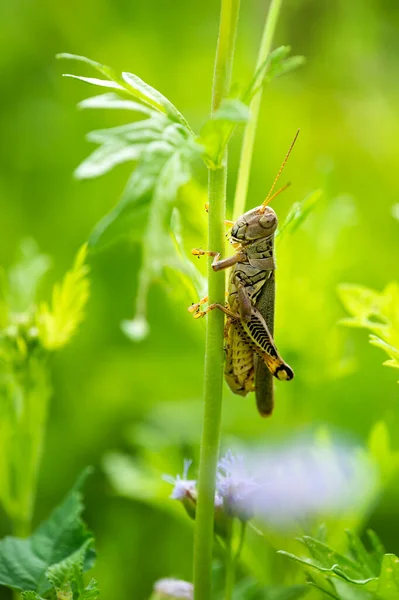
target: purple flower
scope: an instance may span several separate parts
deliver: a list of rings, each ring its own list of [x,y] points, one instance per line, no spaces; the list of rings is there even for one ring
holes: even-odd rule
[[[260,488],[259,482],[250,473],[242,455],[234,455],[229,450],[226,455],[219,460],[217,478],[217,490],[229,515],[232,516],[238,516],[241,520],[245,521],[250,519],[253,513],[252,506],[252,500]]]
[[[353,447],[341,444],[322,445],[311,441],[301,441],[289,445],[251,452],[247,452],[243,455],[235,456],[230,452],[219,461],[218,490],[230,514],[244,520],[254,516],[277,526],[289,525],[299,520],[330,514],[344,513],[357,507],[367,499],[375,488],[376,474],[372,464]]]
[[[190,498],[196,500],[197,495],[196,484],[196,480],[188,480],[188,471],[193,461],[186,459],[184,461],[183,476],[178,475],[175,477],[168,475],[164,475],[163,478],[164,480],[174,486],[171,494],[169,498],[183,501],[186,498]]]
[[[154,586],[155,597],[161,599],[161,598],[178,600],[176,599],[192,600],[194,592],[192,584],[188,582],[171,578],[166,578],[157,581]]]

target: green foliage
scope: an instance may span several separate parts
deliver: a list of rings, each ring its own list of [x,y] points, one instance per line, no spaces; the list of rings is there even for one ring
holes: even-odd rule
[[[53,289],[51,306],[46,303],[41,303],[36,314],[36,320],[39,340],[45,349],[50,351],[58,349],[68,343],[84,317],[84,311],[89,295],[88,267],[85,263],[88,248],[84,244],[77,255],[71,271],[67,272],[61,284],[56,284]]]
[[[291,50],[291,46],[280,46],[270,53],[264,62],[259,67],[256,71],[252,79],[242,95],[243,102],[249,103],[256,94],[259,89],[266,83],[270,83],[273,78],[282,76],[305,64],[306,60],[304,56],[289,56]]]
[[[228,98],[223,100],[218,110],[214,112],[202,128],[198,141],[205,149],[204,160],[209,168],[213,169],[221,167],[223,154],[226,147],[237,126],[247,122],[249,118],[249,105],[258,91],[266,82],[268,83],[275,77],[281,76],[298,67],[304,63],[304,57],[298,56],[288,57],[291,49],[287,46],[281,46],[272,52],[255,73],[252,79],[245,89],[237,91],[237,97]]]
[[[48,361],[50,351],[56,350],[67,344],[82,319],[83,310],[88,298],[87,268],[84,264],[86,253],[85,246],[79,251],[73,269],[66,275],[62,284],[54,288],[51,307],[46,303],[38,304],[37,299],[40,283],[50,264],[49,258],[41,254],[33,241],[27,240],[21,244],[22,258],[3,275],[1,288],[0,369],[0,499],[17,532],[22,535],[28,533],[34,505],[36,484],[51,393],[50,373]]]
[[[392,281],[381,293],[363,286],[346,284],[339,285],[338,292],[341,300],[345,308],[352,317],[341,320],[342,324],[352,327],[365,328],[372,332],[369,337],[370,343],[386,352],[390,358],[382,364],[390,367],[399,368],[399,284]]]
[[[97,86],[115,89],[131,97],[161,113],[166,114],[172,120],[181,123],[185,128],[189,128],[187,121],[174,105],[158,91],[143,81],[136,75],[126,72],[119,75],[111,68],[91,60],[85,57],[66,53],[59,53],[56,58],[73,60],[85,63],[99,72],[106,77],[106,80],[90,78],[67,74],[64,76],[75,78]]]
[[[244,124],[248,121],[249,115],[249,110],[248,106],[238,99],[232,98],[222,100],[220,107],[212,114],[210,119],[203,125],[198,142],[205,148],[205,160],[209,167],[215,169],[221,166],[224,152],[228,142],[237,124]]]
[[[106,86],[110,83],[114,89],[134,97],[135,101],[108,94],[84,101],[81,105],[85,108],[125,108],[145,114],[147,118],[130,124],[90,133],[88,139],[99,144],[99,148],[78,167],[76,174],[79,178],[96,177],[110,170],[116,165],[126,161],[136,160],[137,164],[122,196],[115,208],[98,223],[90,237],[90,245],[98,250],[121,236],[127,236],[141,244],[143,257],[140,271],[135,314],[132,320],[122,321],[122,329],[129,338],[137,340],[145,337],[148,331],[146,315],[149,288],[154,281],[167,281],[172,277],[189,291],[192,298],[203,292],[203,278],[194,266],[186,257],[179,223],[180,217],[176,207],[179,190],[191,180],[193,167],[203,151],[201,146],[195,141],[193,133],[187,122],[178,110],[161,94],[132,74],[123,73],[121,77],[108,68],[81,57],[76,57],[97,69],[109,79]],[[96,85],[104,85],[104,80],[95,80],[78,77]],[[63,58],[77,58],[69,55],[59,55]]]
[[[246,123],[249,115],[248,104],[264,81],[285,73],[301,63],[301,57],[288,58],[289,47],[281,47],[271,54],[242,93],[240,98],[230,98],[223,101],[220,107],[203,126],[200,136],[196,137],[187,121],[172,103],[159,92],[131,73],[118,74],[110,68],[80,56],[61,54],[57,57],[80,61],[100,72],[107,79],[98,79],[72,75],[67,75],[97,86],[111,88],[115,91],[84,100],[78,105],[82,108],[123,109],[138,112],[144,119],[129,124],[88,133],[88,140],[100,145],[76,170],[76,177],[83,179],[103,175],[118,164],[134,161],[136,165],[119,202],[95,227],[89,241],[91,247],[98,249],[111,243],[119,237],[128,237],[142,245],[142,262],[138,278],[138,288],[133,319],[122,321],[122,330],[130,339],[139,340],[146,336],[149,330],[146,313],[148,292],[154,281],[166,281],[167,288],[174,289],[182,285],[192,298],[204,294],[204,279],[185,253],[182,230],[191,226],[186,222],[181,227],[177,203],[180,189],[193,179],[193,168],[201,156],[209,168],[220,168],[224,150],[237,125]]]
[[[372,551],[367,551],[360,539],[352,532],[348,531],[348,554],[342,554],[316,539],[307,536],[297,539],[306,549],[310,557],[304,557],[281,551],[280,553],[299,563],[305,570],[312,585],[334,598],[345,600],[393,600],[399,598],[399,560],[394,554],[385,554],[381,543],[374,532],[367,532]]]
[[[82,593],[82,573],[92,567],[94,561],[93,538],[81,519],[83,506],[81,489],[88,474],[87,470],[79,478],[75,485],[63,501],[29,538],[25,539],[14,537],[7,537],[0,541],[0,584],[16,590],[29,592],[26,598],[34,600],[36,593],[40,596],[46,596],[53,587],[57,590],[73,583],[77,585],[79,593],[78,598],[86,597]]]
[[[283,233],[294,233],[300,226],[316,206],[322,196],[322,190],[316,190],[310,194],[301,202],[295,202],[292,206],[282,226],[276,231],[276,239],[280,240]]]

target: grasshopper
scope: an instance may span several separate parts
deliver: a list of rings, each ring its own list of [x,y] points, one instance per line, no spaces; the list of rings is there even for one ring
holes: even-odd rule
[[[246,212],[234,222],[225,222],[231,225],[230,242],[236,250],[235,255],[220,260],[220,253],[195,249],[191,252],[198,256],[206,255],[213,257],[212,267],[215,272],[231,267],[226,306],[217,303],[209,305],[204,311],[200,307],[207,302],[207,297],[188,308],[195,318],[201,318],[213,309],[219,309],[227,315],[225,330],[225,366],[224,371],[226,382],[234,393],[244,396],[255,390],[257,408],[261,416],[268,416],[272,413],[274,402],[273,376],[280,380],[291,380],[295,374],[279,353],[273,338],[274,332],[275,280],[274,237],[278,222],[275,211],[267,205],[290,184],[285,186],[272,195],[273,191],[287,161],[299,133],[298,130],[265,201],[259,206]]]

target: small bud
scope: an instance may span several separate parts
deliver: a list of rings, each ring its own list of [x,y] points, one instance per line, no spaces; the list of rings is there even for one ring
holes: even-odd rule
[[[194,590],[192,584],[188,582],[171,578],[166,578],[157,581],[154,586],[153,593],[150,600],[193,600],[194,595],[193,594]]]

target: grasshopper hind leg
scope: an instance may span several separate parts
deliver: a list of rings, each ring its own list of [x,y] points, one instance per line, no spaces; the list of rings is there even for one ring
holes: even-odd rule
[[[258,355],[255,358],[256,387],[255,391],[256,403],[259,414],[263,417],[268,417],[272,414],[274,406],[274,382],[272,374],[262,359]]]
[[[225,367],[224,372],[226,381],[233,393],[244,396],[255,390],[255,380],[254,353],[250,346],[242,339],[233,323],[228,320],[228,327],[226,332],[225,355]]]

